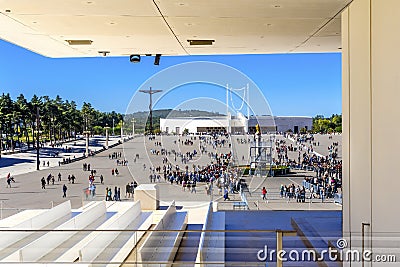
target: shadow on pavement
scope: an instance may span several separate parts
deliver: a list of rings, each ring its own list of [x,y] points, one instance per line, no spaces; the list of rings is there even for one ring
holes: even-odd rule
[[[8,158],[3,156],[2,157],[0,160],[0,168],[5,167],[13,166],[18,164],[25,163],[30,163],[34,162],[34,160],[28,159],[9,158]]]

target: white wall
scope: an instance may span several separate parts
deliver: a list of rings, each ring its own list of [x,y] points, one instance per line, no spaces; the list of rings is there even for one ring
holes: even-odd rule
[[[343,227],[345,236],[351,239],[351,248],[360,248],[361,240],[362,223],[370,223],[372,227],[365,227],[366,248],[372,247],[374,253],[398,253],[399,260],[400,234],[400,219],[397,206],[400,184],[396,167],[398,165],[400,142],[396,135],[399,130],[398,117],[400,113],[400,70],[399,66],[400,58],[400,37],[399,33],[400,25],[400,0],[354,0],[347,10],[342,14],[343,60],[343,176],[344,180],[343,219]],[[361,263],[352,262],[351,266],[361,266]],[[373,262],[372,266],[386,266]],[[382,242],[381,236],[386,236],[386,241]]]
[[[306,117],[281,117],[277,116],[279,117],[275,117],[275,124],[277,127],[277,131],[280,132],[284,132],[290,129],[293,131],[295,126],[299,126],[298,127],[299,132],[301,129],[306,127],[309,131],[310,130],[312,129],[312,118]]]
[[[160,129],[162,132],[166,132],[166,128],[168,127],[168,133],[175,133],[176,129],[176,127],[180,127],[180,132],[181,134],[186,127],[188,129],[190,133],[197,133],[197,127],[223,127],[227,128],[228,126],[228,122],[226,118],[216,117],[217,118],[210,117],[210,119],[189,118],[179,119],[160,119]]]

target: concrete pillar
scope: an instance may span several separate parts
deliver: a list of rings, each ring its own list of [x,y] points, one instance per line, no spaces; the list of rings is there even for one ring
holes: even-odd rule
[[[121,143],[123,143],[123,122],[122,120],[121,127]]]
[[[276,241],[277,243],[276,247],[277,257],[277,267],[282,267],[283,265],[282,257],[283,258],[287,256],[280,254],[281,251],[283,251],[283,232],[279,230],[277,230],[276,235]]]
[[[107,150],[109,147],[109,135],[108,131],[109,127],[105,127],[106,133],[106,143],[105,146]]]
[[[159,189],[158,185],[154,184],[140,184],[135,190],[134,195],[135,201],[136,201],[140,200],[141,206],[143,210],[156,210],[158,209],[160,204],[159,201]]]
[[[84,132],[86,141],[85,150],[85,156],[88,157],[89,155],[89,133],[90,132],[86,131]]]
[[[400,111],[400,70],[399,66],[400,58],[400,36],[398,32],[400,25],[400,0],[354,0],[342,14],[343,90],[343,221],[344,237],[348,239],[348,243],[351,249],[370,249],[375,254],[393,252],[400,258],[400,218],[398,214],[398,209],[395,205],[398,201],[398,188],[400,188],[400,178],[398,180],[396,167],[398,163],[400,144],[396,135],[399,129],[398,118]],[[370,262],[352,262],[350,266],[385,266]]]

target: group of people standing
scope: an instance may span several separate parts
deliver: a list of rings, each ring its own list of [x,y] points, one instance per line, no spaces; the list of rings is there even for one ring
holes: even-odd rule
[[[138,185],[136,181],[129,183],[127,183],[126,188],[126,190],[125,197],[129,198],[133,198],[134,196],[134,191],[135,189]]]
[[[304,186],[300,187],[299,185],[295,186],[294,184],[291,184],[287,185],[281,185],[280,188],[280,197],[283,198],[287,198],[288,200],[295,199],[297,203],[298,202],[305,202],[306,196],[306,190]]]
[[[116,186],[115,185],[114,191],[114,195],[112,192],[112,188],[106,187],[106,195],[105,200],[108,201],[121,201],[121,195],[120,188]]]

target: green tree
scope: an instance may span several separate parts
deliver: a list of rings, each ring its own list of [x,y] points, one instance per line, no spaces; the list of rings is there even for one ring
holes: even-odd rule
[[[317,115],[313,120],[313,132],[318,133],[324,133],[341,132],[342,128],[342,115],[333,114],[330,118],[325,118],[321,115]]]
[[[115,112],[102,112],[94,109],[91,104],[85,102],[79,111],[74,101],[64,101],[59,95],[53,99],[48,96],[40,96],[34,95],[29,102],[21,93],[14,102],[8,94],[3,93],[0,97],[0,149],[5,146],[9,149],[14,149],[17,143],[21,148],[25,136],[25,142],[30,148],[31,138],[34,142],[37,128],[41,133],[41,137],[54,142],[61,140],[71,139],[72,137],[76,138],[77,134],[87,130],[92,131],[96,134],[101,134],[106,125],[112,126],[113,118],[116,122],[120,122],[124,119],[123,115]],[[38,107],[40,116],[40,123],[36,126],[37,112]],[[128,126],[124,124],[124,129]]]

